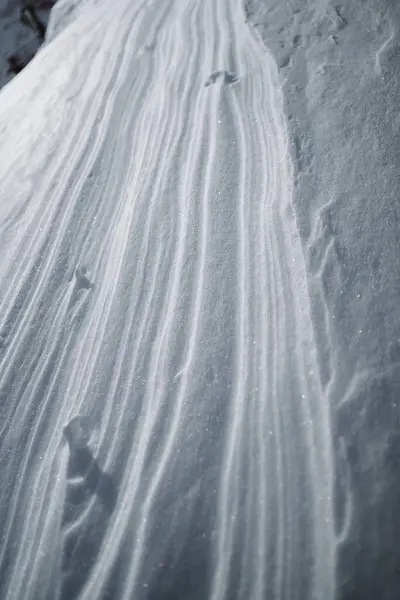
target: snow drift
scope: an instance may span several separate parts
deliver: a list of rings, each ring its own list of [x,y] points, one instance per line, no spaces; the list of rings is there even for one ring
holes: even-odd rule
[[[292,200],[294,181],[278,66],[254,28],[248,26],[240,0],[132,1],[73,2],[62,0],[51,17],[46,45],[31,63],[0,93],[0,237],[1,241],[0,278],[1,513],[0,594],[5,600],[140,599],[194,599],[335,598],[336,548],[346,534],[347,512],[340,530],[335,527],[332,443],[329,404],[320,374],[305,263]]]

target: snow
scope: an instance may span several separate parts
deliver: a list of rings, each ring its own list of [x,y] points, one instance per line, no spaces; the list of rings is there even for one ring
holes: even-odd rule
[[[0,597],[5,600],[200,600],[397,598],[395,541],[390,515],[397,515],[398,363],[399,352],[397,170],[395,102],[398,8],[377,8],[370,2],[249,0],[59,0],[51,14],[44,46],[24,70],[0,91],[0,474]],[[0,27],[11,18],[11,3],[0,0]],[[394,554],[382,566],[381,551]],[[380,567],[387,585],[373,575]],[[3,48],[17,41],[13,31]]]
[[[274,0],[267,3],[245,2],[249,24],[257,30],[277,60],[287,64],[280,68],[280,78],[289,122],[295,185],[293,201],[306,264],[321,382],[331,409],[330,425],[335,457],[335,522],[339,540],[337,558],[337,598],[398,599],[399,584],[397,524],[399,520],[399,351],[400,329],[399,294],[400,285],[399,252],[400,227],[399,210],[398,146],[399,46],[400,5],[392,1],[344,0],[339,4],[329,1],[305,1],[282,3]]]

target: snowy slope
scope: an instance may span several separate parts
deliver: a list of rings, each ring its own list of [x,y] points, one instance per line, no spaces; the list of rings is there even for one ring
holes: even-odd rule
[[[0,92],[0,274],[1,394],[0,473],[0,597],[5,600],[185,599],[240,600],[334,598],[337,542],[334,530],[333,471],[328,403],[321,383],[304,259],[293,210],[293,177],[278,69],[256,30],[246,23],[241,0],[117,0],[94,1],[70,13],[54,12],[48,43],[22,73]]]

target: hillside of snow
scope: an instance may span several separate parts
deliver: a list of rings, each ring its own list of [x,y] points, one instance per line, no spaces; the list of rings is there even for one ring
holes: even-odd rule
[[[396,300],[400,289],[397,151],[398,10],[394,3],[364,1],[297,0],[59,0],[51,11],[44,43],[32,61],[0,90],[0,594],[1,600],[397,600],[399,587],[397,537],[398,505],[400,311]],[[12,0],[0,0],[4,18]]]

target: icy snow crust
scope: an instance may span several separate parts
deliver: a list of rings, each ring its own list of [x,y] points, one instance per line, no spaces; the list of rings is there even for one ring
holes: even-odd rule
[[[129,1],[104,0],[77,5],[62,2],[54,13],[47,44],[27,68],[0,92],[0,336],[0,476],[0,597],[5,600],[73,600],[120,599],[195,600],[334,599],[337,550],[346,538],[351,516],[351,498],[345,506],[340,527],[335,526],[332,433],[328,384],[321,374],[321,359],[304,256],[293,205],[295,174],[288,150],[288,134],[279,70],[256,29],[247,24],[241,0]]]

